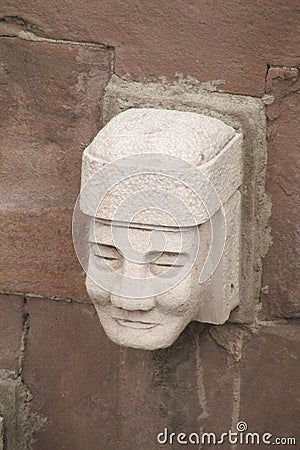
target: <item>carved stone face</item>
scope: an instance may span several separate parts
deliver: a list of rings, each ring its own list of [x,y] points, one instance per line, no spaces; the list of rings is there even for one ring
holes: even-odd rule
[[[115,116],[99,133],[83,153],[82,180],[79,206],[82,214],[94,222],[89,235],[89,250],[81,251],[82,236],[80,222],[73,219],[73,237],[78,257],[87,275],[86,282],[87,291],[96,309],[103,328],[110,339],[120,345],[151,350],[170,346],[191,320],[219,325],[228,320],[230,312],[239,304],[239,280],[240,202],[242,138],[234,129],[217,119],[190,112],[148,109],[130,109]],[[128,240],[124,233],[124,227],[128,232]]]
[[[132,247],[138,251],[140,256],[139,261],[131,261],[124,257],[122,249],[116,247],[112,238],[110,225],[99,222],[95,224],[94,238],[90,239],[90,250],[88,271],[86,281],[87,291],[95,307],[102,325],[106,333],[111,340],[120,345],[151,350],[168,346],[172,344],[190,321],[196,319],[199,314],[201,304],[205,304],[208,299],[207,287],[198,283],[200,266],[203,266],[209,243],[209,224],[203,224],[199,229],[203,244],[197,253],[193,240],[198,232],[195,228],[184,231],[161,229],[159,232],[164,234],[165,242],[164,251],[149,245],[152,232],[151,228],[130,227],[129,232],[129,237]],[[166,291],[158,295],[152,295],[145,298],[141,297],[142,292],[137,292],[136,298],[116,295],[114,291],[119,286],[111,286],[111,293],[102,289],[96,281],[98,276],[105,276],[106,264],[124,277],[128,277],[141,280],[142,284],[150,280],[152,284],[157,282],[158,277],[166,281]],[[168,282],[181,273],[186,273],[183,279],[175,286],[168,291]],[[190,246],[182,246],[182,232],[187,234]],[[122,283],[124,278],[120,277],[115,283]]]

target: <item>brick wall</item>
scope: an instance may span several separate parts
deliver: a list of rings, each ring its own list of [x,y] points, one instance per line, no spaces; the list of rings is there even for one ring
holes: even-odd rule
[[[238,420],[247,421],[250,431],[269,432],[276,436],[299,436],[296,377],[299,348],[299,269],[296,262],[299,245],[299,184],[297,180],[299,165],[300,108],[299,95],[299,4],[296,0],[255,2],[233,0],[229,2],[183,1],[108,0],[87,2],[44,0],[7,0],[0,8],[0,125],[1,129],[0,204],[1,225],[0,298],[0,368],[25,383],[31,392],[30,411],[48,422],[34,436],[33,450],[108,450],[157,449],[156,435],[166,427],[171,431],[198,432],[203,430],[221,433],[235,425]],[[101,126],[101,102],[105,87],[113,73],[125,79],[141,81],[173,81],[184,79],[217,91],[264,98],[266,102],[268,153],[266,188],[272,203],[270,222],[273,244],[263,262],[261,308],[256,323],[249,327],[230,324],[219,327],[191,324],[170,349],[148,352],[120,348],[107,340],[84,290],[84,276],[73,249],[71,235],[72,210],[79,190],[81,153]],[[29,434],[36,426],[29,425]]]

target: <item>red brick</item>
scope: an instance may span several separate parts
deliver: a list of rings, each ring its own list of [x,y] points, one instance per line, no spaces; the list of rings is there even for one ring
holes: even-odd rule
[[[68,298],[87,299],[84,282],[85,274],[77,259],[72,240],[72,209],[44,209],[36,211],[0,211],[1,228],[0,233],[0,249],[1,253],[0,268],[0,284],[3,291],[10,292],[17,292],[62,298]]]
[[[21,17],[38,32],[56,38],[95,42],[111,45],[115,47],[116,55],[115,68],[118,76],[128,76],[136,80],[156,80],[165,75],[170,80],[176,79],[176,73],[198,78],[202,82],[217,80],[225,80],[218,88],[227,92],[259,96],[263,95],[267,64],[293,66],[300,64],[298,35],[299,11],[297,0],[262,2],[257,3],[234,0],[216,4],[203,0],[173,0],[172,5],[168,2],[140,0],[105,0],[100,3],[96,0],[90,0],[88,6],[83,2],[79,3],[75,0],[61,3],[57,0],[48,0],[46,9],[44,0],[7,0],[2,7],[3,15]]]
[[[271,433],[275,437],[295,437],[298,443],[300,439],[299,418],[299,349],[299,324],[296,320],[284,325],[274,325],[259,330],[258,334],[248,341],[245,347],[240,367],[241,390],[240,399],[240,412],[239,419],[247,422],[249,432]],[[260,448],[267,450],[271,446],[260,446]]]
[[[73,450],[116,449],[118,415],[117,404],[119,355],[120,351],[118,347],[108,341],[102,330],[92,306],[76,303],[59,302],[39,299],[28,299],[27,308],[30,319],[30,328],[28,336],[25,362],[23,375],[25,383],[33,394],[31,409],[49,420],[41,433],[37,435],[36,450],[49,450],[58,449]]]
[[[62,297],[84,298],[85,294],[82,271],[76,260],[71,237],[71,213],[79,191],[82,151],[99,129],[99,106],[111,69],[111,54],[109,49],[94,45],[27,41],[13,37],[0,38],[1,63],[0,106],[0,137],[1,159],[0,184],[1,244],[1,269],[0,288],[5,291]]]
[[[43,299],[28,299],[27,308],[30,318],[30,330],[28,336],[25,362],[23,374],[24,381],[33,394],[32,411],[48,419],[47,425],[36,436],[37,441],[34,448],[38,450],[51,450],[58,448],[69,450],[114,450],[119,447],[125,450],[136,448],[156,448],[156,436],[165,426],[177,430],[184,428],[191,430],[197,426],[197,419],[199,412],[199,398],[195,393],[196,371],[195,349],[196,341],[195,333],[201,329],[199,325],[189,328],[171,349],[155,352],[139,351],[117,346],[109,341],[103,332],[92,305],[51,301]]]
[[[26,41],[15,38],[0,38],[1,66],[1,80],[0,91],[1,103],[0,112],[1,142],[1,208],[28,210],[51,206],[65,207],[73,205],[78,194],[80,181],[81,155],[83,150],[99,129],[99,104],[106,84],[110,75],[110,54],[108,50],[96,46]]]

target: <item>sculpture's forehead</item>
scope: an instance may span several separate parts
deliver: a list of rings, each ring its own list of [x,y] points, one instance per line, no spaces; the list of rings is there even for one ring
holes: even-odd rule
[[[149,251],[162,251],[180,253],[188,253],[193,245],[193,241],[197,240],[198,227],[193,227],[177,229],[173,228],[163,227],[158,228],[141,226],[135,224],[127,227],[125,224],[112,224],[108,222],[96,221],[92,221],[89,236],[90,241],[108,245],[116,246],[122,250],[122,246],[127,245],[128,240],[135,250],[145,253]]]
[[[140,153],[161,153],[179,157],[195,165],[200,165],[215,157],[235,135],[235,130],[218,119],[191,112],[186,112],[171,110],[149,109],[138,109],[134,108],[123,112],[114,117],[97,135],[89,147],[90,154],[107,162],[114,161],[122,157]]]

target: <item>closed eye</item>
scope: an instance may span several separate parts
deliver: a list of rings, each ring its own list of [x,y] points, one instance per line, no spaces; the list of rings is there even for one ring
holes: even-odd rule
[[[187,258],[187,254],[182,253],[168,252],[164,252],[160,254],[158,253],[151,252],[148,258],[150,270],[155,276],[166,277],[172,277],[178,274],[181,268],[185,266],[185,263]]]
[[[153,261],[155,262],[152,262],[150,263],[158,266],[169,267],[183,267],[183,264],[167,263],[157,262]]]
[[[96,256],[103,259],[108,260],[117,260],[120,258],[106,256],[102,255],[94,255]]]
[[[186,259],[187,255],[185,253],[169,252],[164,252],[160,254],[156,252],[151,252],[148,256],[150,264],[153,265],[164,267],[183,267],[185,264]]]
[[[103,244],[99,244],[94,242],[90,242],[90,246],[92,251],[95,256],[110,261],[119,260],[122,256],[120,252],[117,248],[111,245]]]

